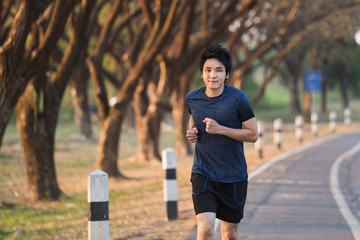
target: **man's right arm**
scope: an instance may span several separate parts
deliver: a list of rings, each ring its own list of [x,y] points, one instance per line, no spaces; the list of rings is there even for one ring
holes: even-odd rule
[[[195,125],[192,115],[190,115],[189,122],[189,128],[186,133],[186,136],[191,143],[197,142],[198,138],[198,130]]]

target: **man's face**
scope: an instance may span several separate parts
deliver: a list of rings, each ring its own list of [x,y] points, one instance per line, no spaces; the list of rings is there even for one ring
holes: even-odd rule
[[[212,92],[219,92],[219,94],[221,94],[223,90],[224,84],[225,81],[228,76],[228,74],[226,74],[226,70],[224,65],[217,59],[213,58],[206,60],[203,67],[202,77],[206,87],[206,90],[208,90]]]

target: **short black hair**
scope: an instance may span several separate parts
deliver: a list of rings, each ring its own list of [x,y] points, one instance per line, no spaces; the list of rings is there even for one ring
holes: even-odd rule
[[[203,70],[203,66],[207,59],[211,59],[213,58],[217,59],[225,66],[226,74],[230,74],[232,66],[232,62],[231,61],[232,59],[230,53],[227,51],[228,50],[219,44],[217,44],[213,46],[204,51],[202,55],[201,56],[199,65],[201,73]]]

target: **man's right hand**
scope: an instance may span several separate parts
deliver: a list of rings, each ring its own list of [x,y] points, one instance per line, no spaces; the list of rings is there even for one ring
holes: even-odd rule
[[[187,130],[186,135],[186,136],[190,142],[191,143],[197,142],[198,138],[198,129],[195,127],[192,128]]]

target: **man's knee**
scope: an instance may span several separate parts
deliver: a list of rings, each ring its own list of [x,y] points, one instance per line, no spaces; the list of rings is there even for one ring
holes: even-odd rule
[[[204,212],[206,213],[201,213],[196,216],[197,223],[198,229],[198,239],[212,239],[214,234],[215,214],[216,213],[210,212]]]
[[[208,238],[213,236],[214,232],[214,225],[209,223],[203,223],[198,225],[198,235],[200,239],[208,239]]]
[[[222,239],[225,240],[238,240],[238,232],[233,230],[234,231],[226,231],[222,232]]]
[[[234,224],[222,222],[221,231],[222,235],[222,239],[227,240],[235,240],[239,239],[238,232],[238,224]]]

